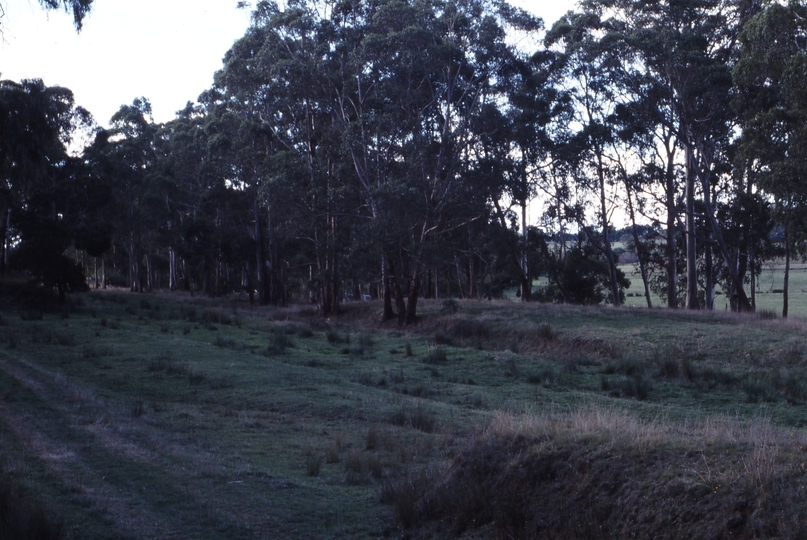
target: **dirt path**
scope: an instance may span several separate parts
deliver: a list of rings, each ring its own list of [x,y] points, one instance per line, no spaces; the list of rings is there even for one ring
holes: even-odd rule
[[[0,352],[0,370],[12,377],[44,403],[53,408],[56,413],[48,416],[17,410],[13,402],[0,402],[0,419],[38,460],[43,462],[65,490],[82,498],[82,506],[87,505],[115,524],[115,533],[121,537],[146,538],[177,538],[181,536],[172,524],[162,516],[150,511],[145,504],[132,504],[134,494],[125,492],[119,487],[109,482],[88,464],[84,457],[90,442],[103,445],[106,450],[143,463],[154,462],[154,453],[116,434],[113,424],[116,414],[88,391],[69,384],[58,375],[34,365],[18,355]]]

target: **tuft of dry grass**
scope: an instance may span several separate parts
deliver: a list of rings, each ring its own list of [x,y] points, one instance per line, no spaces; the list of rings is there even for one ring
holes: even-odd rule
[[[489,424],[461,451],[448,469],[385,483],[381,499],[393,504],[398,524],[403,528],[422,527],[456,534],[481,528],[496,537],[559,537],[576,539],[606,537],[679,538],[699,535],[757,537],[760,529],[780,538],[799,538],[807,528],[802,464],[807,435],[800,431],[781,429],[766,421],[741,421],[727,416],[675,423],[666,419],[645,420],[619,410],[592,407],[571,412],[495,413]],[[771,507],[789,516],[787,526],[769,511]],[[569,529],[568,523],[585,523],[587,528]]]

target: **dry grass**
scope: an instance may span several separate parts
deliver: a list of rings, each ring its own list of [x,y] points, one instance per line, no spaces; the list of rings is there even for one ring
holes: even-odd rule
[[[572,412],[546,412],[519,414],[495,413],[487,427],[480,432],[447,470],[424,477],[411,477],[397,482],[398,494],[388,485],[385,498],[395,505],[399,525],[450,531],[455,534],[481,526],[497,537],[541,537],[588,538],[609,537],[675,538],[705,535],[751,537],[801,538],[807,526],[802,489],[805,474],[801,457],[807,444],[807,433],[776,427],[766,420],[742,421],[727,416],[680,423],[663,419],[644,420],[621,411],[605,408],[587,408]],[[786,524],[770,513],[772,507],[789,516]],[[591,528],[568,529],[568,523],[587,522]]]

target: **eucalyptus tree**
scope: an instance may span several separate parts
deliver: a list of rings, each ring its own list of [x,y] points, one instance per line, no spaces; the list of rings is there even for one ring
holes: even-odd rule
[[[695,193],[700,189],[711,237],[707,242],[715,246],[722,257],[740,310],[751,309],[737,264],[739,247],[727,245],[716,215],[716,187],[725,171],[735,119],[728,106],[731,87],[731,67],[736,55],[736,38],[749,6],[725,0],[687,0],[679,2],[643,2],[631,0],[611,0],[604,2],[585,2],[583,11],[598,15],[604,23],[603,31],[609,33],[623,51],[626,73],[622,80],[636,97],[637,107],[645,109],[647,118],[667,132],[667,154],[672,149],[670,135],[683,154],[680,162],[684,173],[684,214],[686,237],[687,286],[686,307],[698,309],[698,269]],[[672,287],[673,267],[669,253],[669,279]],[[669,158],[667,182],[672,178]],[[668,212],[674,208],[668,194]],[[723,196],[730,197],[734,194],[723,190]],[[706,262],[711,260],[707,250]]]
[[[787,318],[790,262],[796,248],[803,245],[805,236],[804,208],[807,203],[807,183],[804,178],[807,162],[807,95],[804,84],[807,73],[807,44],[805,19],[807,8],[802,2],[792,2],[786,6],[771,2],[745,24],[740,38],[741,54],[733,72],[736,91],[734,103],[742,118],[742,135],[740,144],[739,169],[748,182],[756,182],[774,199],[779,221],[784,231],[785,273],[782,315]]]
[[[334,86],[338,102],[337,114],[346,135],[345,142],[365,204],[367,216],[381,233],[383,278],[385,294],[385,317],[393,317],[392,298],[396,301],[399,322],[414,322],[424,271],[435,263],[433,246],[457,231],[482,218],[478,211],[468,212],[471,206],[462,187],[470,181],[478,135],[473,128],[476,118],[487,113],[505,92],[495,85],[516,56],[505,43],[505,24],[529,30],[536,28],[537,21],[507,6],[480,0],[453,1],[356,3],[342,19],[344,49],[336,48],[340,70]]]
[[[92,9],[92,4],[94,0],[38,0],[40,5],[47,10],[53,10],[62,8],[67,12],[72,13],[75,27],[77,31],[81,30],[85,18]],[[5,15],[5,2],[0,2],[0,21]]]
[[[516,206],[520,207],[520,239],[518,249],[514,252],[521,300],[530,301],[532,282],[538,271],[536,264],[531,264],[536,249],[541,249],[541,245],[536,244],[536,234],[531,235],[527,214],[529,202],[537,194],[542,178],[550,170],[553,153],[559,147],[556,126],[569,122],[571,111],[569,93],[560,88],[563,63],[557,52],[541,48],[527,58],[512,57],[508,62],[508,69],[502,70],[499,76],[503,104],[496,103],[490,106],[504,118],[500,124],[506,128],[497,139],[497,130],[484,127],[478,131],[478,139],[486,142],[483,156],[486,161],[495,160],[501,166],[491,167],[491,171],[502,170],[502,182],[491,184],[490,200],[499,225],[505,227],[505,215],[499,203],[510,200],[509,210]],[[526,27],[535,34],[539,20]],[[491,152],[492,144],[486,141],[497,142],[499,150]],[[500,192],[493,194],[497,186]]]
[[[341,242],[345,241],[345,222],[354,210],[344,201],[351,197],[344,180],[345,168],[335,118],[335,103],[329,59],[336,51],[337,39],[326,3],[297,1],[288,3],[282,11],[274,2],[259,2],[253,15],[253,21],[245,36],[236,42],[225,57],[225,66],[216,76],[214,88],[207,97],[212,120],[209,128],[211,145],[218,149],[220,158],[229,161],[231,183],[252,194],[257,273],[261,302],[282,302],[285,297],[282,271],[289,261],[282,261],[281,252],[285,243],[293,240],[309,253],[310,283],[324,315],[339,312]]]
[[[111,130],[100,129],[96,134],[95,140],[85,153],[86,159],[92,164],[96,175],[103,178],[113,186],[114,204],[118,211],[115,217],[115,236],[126,254],[128,262],[128,287],[135,293],[154,287],[153,249],[156,241],[154,235],[156,228],[164,221],[160,182],[158,173],[155,139],[160,127],[152,121],[150,102],[144,98],[136,98],[131,105],[123,105],[111,118]]]
[[[12,250],[17,266],[43,282],[46,287],[57,287],[61,301],[66,293],[86,287],[81,270],[75,261],[65,256],[66,250],[80,239],[87,243],[100,239],[94,237],[92,223],[97,218],[92,209],[82,202],[93,196],[89,191],[93,183],[84,164],[67,153],[67,146],[78,129],[91,123],[90,113],[75,105],[72,92],[62,87],[48,87],[40,80],[24,80],[20,82],[0,81],[0,177],[3,197],[5,238],[3,258],[4,264]]]
[[[621,305],[622,294],[617,273],[617,263],[609,238],[611,219],[615,206],[618,167],[613,167],[614,163],[621,163],[619,142],[612,119],[620,103],[619,88],[616,78],[623,57],[619,42],[610,34],[602,32],[603,24],[598,15],[590,12],[570,13],[557,23],[547,37],[547,44],[562,47],[565,72],[574,114],[566,144],[560,149],[562,158],[569,163],[576,185],[594,193],[600,230],[596,235],[586,223],[586,212],[582,209],[573,212],[581,230],[586,234],[591,245],[600,252],[608,268],[610,299],[615,306]]]

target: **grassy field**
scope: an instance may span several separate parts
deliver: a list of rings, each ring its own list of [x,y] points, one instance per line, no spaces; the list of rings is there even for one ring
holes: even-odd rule
[[[380,305],[372,302],[345,305],[346,315],[326,322],[306,307],[254,308],[241,299],[215,300],[183,296],[93,293],[74,298],[73,308],[54,313],[6,307],[0,323],[0,526],[27,532],[46,515],[52,538],[350,538],[463,536],[469,538],[803,538],[807,532],[807,355],[807,322],[718,313],[532,305],[509,302],[458,302],[455,314],[440,302],[423,301],[421,324],[405,329],[379,324]]]
[[[782,262],[774,262],[766,265],[760,275],[756,290],[756,305],[758,311],[767,311],[781,315],[782,307],[782,294],[784,267]],[[794,317],[807,318],[807,263],[793,263],[791,267],[789,298],[789,316]],[[620,267],[631,282],[630,288],[626,290],[626,304],[638,307],[646,307],[644,292],[641,276],[635,265],[629,264]],[[715,309],[729,311],[728,299],[722,295],[717,295]],[[666,304],[660,297],[653,295],[651,299],[654,306],[665,306]],[[747,285],[746,292],[750,297],[750,289]]]

